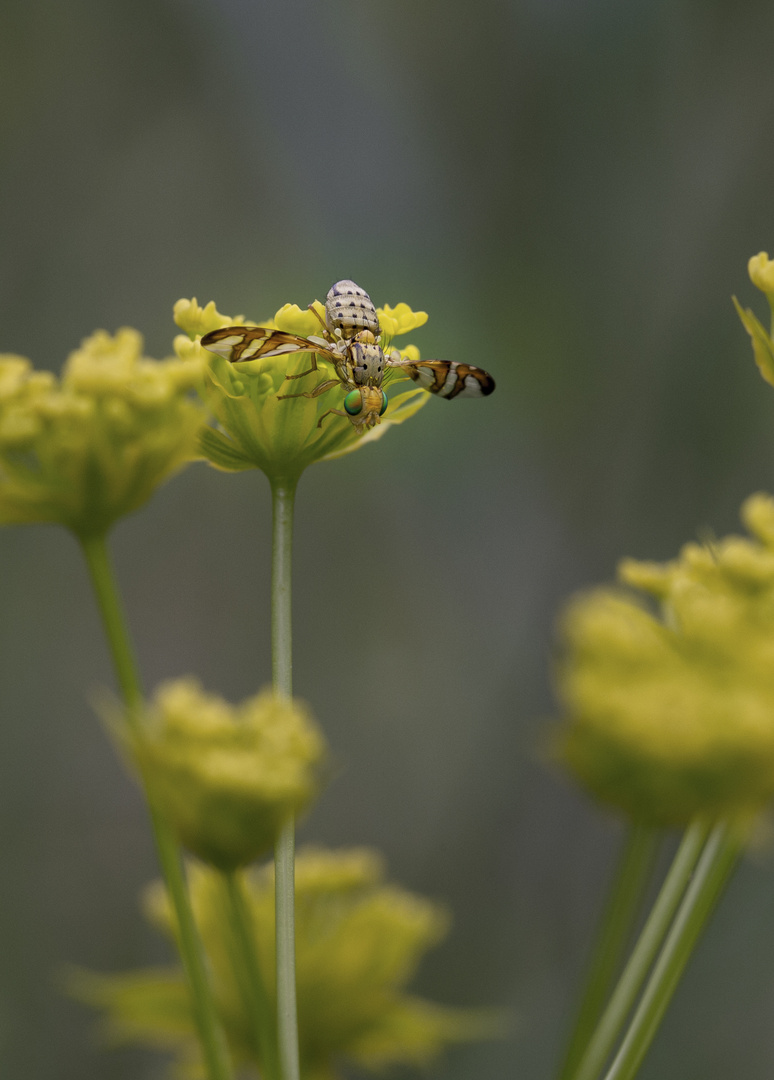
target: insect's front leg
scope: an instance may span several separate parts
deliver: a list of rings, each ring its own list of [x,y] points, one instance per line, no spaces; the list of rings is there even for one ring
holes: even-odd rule
[[[307,370],[303,372],[291,375],[285,375],[285,381],[298,379],[306,376],[318,370],[316,353],[311,353],[311,367]],[[285,396],[291,396],[290,394]]]
[[[321,429],[323,421],[328,415],[333,414],[347,418],[351,420],[352,418],[343,410],[335,408],[331,408],[321,415],[316,426]]]
[[[312,399],[317,397],[336,386],[342,385],[338,379],[331,379],[320,383],[314,390],[307,392],[302,392],[291,394],[284,394],[276,396],[279,400],[290,398],[304,397]],[[296,377],[292,375],[290,378]]]

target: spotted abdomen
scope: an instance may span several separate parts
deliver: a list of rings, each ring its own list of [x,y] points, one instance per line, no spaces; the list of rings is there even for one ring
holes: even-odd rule
[[[368,330],[378,338],[380,328],[376,310],[368,294],[359,286],[351,280],[343,280],[334,284],[327,294],[325,307],[327,327],[333,332],[340,330],[343,337],[350,338],[362,330]]]

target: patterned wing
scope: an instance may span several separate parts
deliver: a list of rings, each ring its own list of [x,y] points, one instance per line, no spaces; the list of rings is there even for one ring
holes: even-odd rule
[[[328,344],[323,338],[305,338],[281,331],[263,327],[230,326],[209,332],[201,338],[201,345],[208,350],[234,363],[274,356],[304,352],[313,352],[322,354],[334,360]]]
[[[422,387],[432,393],[445,398],[450,399],[460,396],[471,397],[488,396],[495,388],[494,378],[484,370],[469,364],[438,360],[425,360],[413,361],[388,358],[387,362],[390,367],[402,367],[410,377]]]

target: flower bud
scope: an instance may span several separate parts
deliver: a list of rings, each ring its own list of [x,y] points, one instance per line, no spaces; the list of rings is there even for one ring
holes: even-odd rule
[[[390,340],[395,337],[409,332],[422,326],[428,321],[428,314],[424,312],[415,312],[405,303],[401,302],[393,308],[389,305],[377,309],[380,324],[383,331]]]
[[[766,252],[762,252],[750,258],[748,265],[749,276],[752,283],[769,297],[774,296],[774,261],[770,260]]]
[[[741,514],[743,522],[751,533],[764,545],[768,548],[774,550],[774,499],[768,494],[758,492],[748,497],[743,504]]]
[[[764,379],[774,386],[774,342],[771,337],[774,332],[774,261],[770,260],[765,251],[749,259],[748,268],[750,278],[754,285],[766,294],[772,314],[771,330],[767,331],[750,309],[743,309],[734,296],[733,301],[740,319],[751,338],[755,361]]]

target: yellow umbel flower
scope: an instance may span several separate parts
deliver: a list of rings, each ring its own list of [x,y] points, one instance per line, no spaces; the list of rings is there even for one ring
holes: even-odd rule
[[[754,815],[774,796],[774,499],[756,494],[745,502],[741,515],[756,539],[731,536],[709,545],[687,544],[676,561],[662,565],[624,560],[618,571],[623,582],[651,595],[657,607],[622,591],[600,589],[575,599],[562,619],[563,654],[558,669],[559,691],[567,712],[559,738],[560,753],[573,772],[594,794],[626,811],[636,820],[679,825],[696,816]]]
[[[199,343],[203,334],[232,325],[254,326],[259,324],[239,316],[222,316],[211,301],[204,309],[194,300],[180,300],[175,306],[175,321],[185,333],[174,340],[179,357],[195,356],[207,365],[205,399],[218,427],[205,429],[201,438],[201,451],[215,467],[231,472],[259,467],[272,480],[296,480],[310,463],[339,457],[381,437],[389,428],[413,416],[427,401],[428,393],[415,387],[389,396],[389,414],[365,434],[358,434],[347,416],[329,415],[321,428],[317,423],[330,407],[328,397],[280,399],[279,395],[291,393],[294,383],[285,379],[309,369],[311,353],[294,353],[235,364],[202,348]],[[272,318],[262,320],[259,325],[305,338],[321,334],[320,321],[309,309],[286,303]],[[395,308],[377,309],[385,341],[423,324],[428,317],[424,312],[415,313],[404,303]],[[318,383],[337,378],[333,366],[318,354]],[[389,368],[384,373],[382,388],[407,377],[399,369]],[[419,353],[414,345],[398,350],[405,359],[419,360]],[[315,300],[314,308],[324,320],[325,306]]]
[[[0,355],[0,524],[53,522],[65,525],[82,538],[103,534],[116,519],[137,509],[150,497],[156,487],[195,455],[199,431],[205,419],[202,407],[190,391],[201,384],[202,366],[198,359],[154,361],[144,357],[142,336],[126,327],[113,336],[99,330],[68,357],[60,381],[50,372],[34,371],[28,360],[14,355]]]
[[[389,1064],[430,1062],[449,1043],[491,1036],[499,1031],[500,1019],[493,1012],[440,1006],[407,993],[405,989],[425,951],[446,936],[449,916],[438,905],[385,882],[381,857],[366,848],[342,851],[300,850],[296,864],[296,952],[301,1074],[306,1080],[333,1080],[347,1061],[368,1069],[382,1069]],[[197,1064],[194,1031],[182,975],[160,970],[108,977],[81,976],[75,987],[77,995],[105,1010],[108,1029],[118,1040],[176,1048],[195,1077]],[[211,963],[218,1003],[236,1066],[261,1065],[251,1025],[232,972],[228,925],[224,925],[222,884],[215,873],[194,866],[190,875],[194,910]],[[268,993],[274,1002],[274,870],[269,867],[244,877],[261,969]],[[171,934],[173,919],[161,885],[149,892],[146,905],[153,920]]]
[[[163,683],[148,707],[141,724],[133,726],[123,738],[129,741],[130,750],[140,769],[153,802],[176,831],[182,843],[202,860],[228,871],[258,859],[271,849],[284,822],[302,811],[318,792],[325,744],[306,707],[299,702],[276,698],[270,688],[234,707],[220,697],[205,692],[193,677]]]

